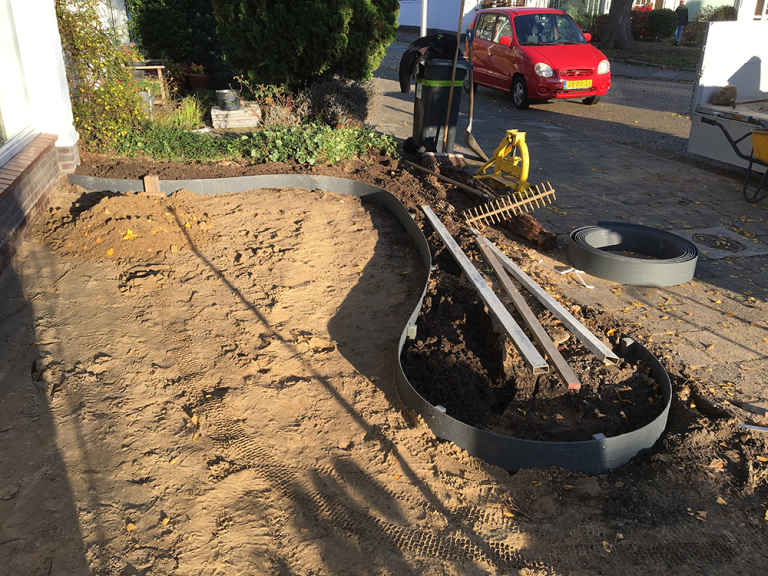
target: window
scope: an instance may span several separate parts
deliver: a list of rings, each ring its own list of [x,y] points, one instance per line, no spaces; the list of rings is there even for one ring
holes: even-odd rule
[[[499,16],[497,25],[497,29],[494,40],[498,44],[501,37],[505,36],[512,37],[512,29],[510,21],[508,17],[504,16]]]
[[[565,15],[548,13],[549,14],[532,14],[515,17],[515,24],[518,42],[523,45],[548,44],[582,44],[586,43],[584,36],[572,20]]]
[[[0,167],[9,160],[26,142],[26,137],[32,132],[31,121],[31,113],[21,61],[11,7],[10,0],[0,0],[0,57],[4,65],[4,75],[3,80],[0,84]]]
[[[483,40],[489,41],[493,41],[493,34],[496,22],[497,16],[496,14],[481,14],[476,28],[476,37]]]

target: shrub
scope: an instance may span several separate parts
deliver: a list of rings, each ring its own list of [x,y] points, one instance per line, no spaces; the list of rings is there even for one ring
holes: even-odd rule
[[[681,39],[682,43],[699,43],[703,42],[703,39],[706,28],[706,22],[694,21],[689,23],[684,27]]]
[[[300,117],[316,121],[331,127],[358,126],[364,123],[368,112],[368,105],[371,95],[372,89],[369,84],[361,84],[354,81],[336,76],[330,79],[319,81],[308,86],[300,91],[295,100],[297,113]]]
[[[703,7],[694,15],[693,20],[697,22],[730,21],[734,21],[737,20],[737,10],[732,6],[725,5],[716,7],[712,6]]]
[[[678,25],[678,18],[675,12],[669,9],[659,9],[648,12],[648,30],[651,37],[664,39],[673,36],[674,32]]]
[[[594,22],[595,16],[587,12],[579,10],[574,6],[568,5],[565,9],[566,13],[570,16],[581,30],[588,31]]]
[[[365,156],[372,151],[382,151],[394,156],[396,152],[396,143],[393,137],[377,133],[369,128],[355,128],[333,129],[327,126],[310,124],[297,126],[279,126],[265,129],[233,139],[217,138],[167,125],[155,126],[149,125],[140,131],[135,132],[121,142],[118,152],[128,156],[145,155],[155,159],[210,162],[228,158],[240,159],[256,163],[267,162],[296,162],[313,165],[319,162],[333,164],[342,160]]]
[[[83,148],[92,151],[109,150],[120,146],[121,141],[137,129],[145,117],[138,91],[129,71],[124,67],[136,55],[121,47],[115,30],[103,24],[100,16],[101,0],[56,0],[57,20],[61,39],[75,126],[80,135]]]
[[[127,0],[130,12],[129,28],[131,35],[153,58],[168,58],[178,62],[196,62],[202,65],[209,76],[209,85],[218,88],[224,88],[234,73],[224,61],[221,41],[217,35],[211,0]]]
[[[203,124],[203,120],[205,109],[201,101],[195,96],[187,96],[182,99],[178,107],[165,116],[156,115],[155,119],[155,123],[159,125],[167,125],[173,127],[185,129],[194,129],[199,127]]]
[[[630,29],[633,39],[638,40],[642,38],[647,38],[649,34],[648,26],[649,16],[652,12],[643,10],[632,10],[631,13]]]
[[[337,74],[359,80],[368,80],[383,58],[387,48],[395,39],[399,0],[253,0],[249,3],[238,0],[215,0],[214,7],[218,29],[228,61],[235,67],[247,73],[249,79],[258,84],[272,84],[296,88],[308,81]]]
[[[606,27],[608,19],[608,14],[601,14],[596,16],[590,29],[593,38],[591,39],[595,42],[600,42],[605,32]]]

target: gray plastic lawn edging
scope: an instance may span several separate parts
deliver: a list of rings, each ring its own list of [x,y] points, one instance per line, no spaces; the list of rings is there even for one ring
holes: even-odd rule
[[[625,223],[598,222],[598,224],[577,229],[571,233],[568,248],[568,260],[571,266],[596,277],[629,285],[658,287],[679,285],[691,280],[694,275],[698,257],[698,249],[692,242],[673,233],[645,226]],[[648,259],[621,255],[621,251],[645,255]]]
[[[415,338],[417,321],[428,286],[432,267],[431,253],[426,237],[404,205],[392,194],[375,186],[352,180],[330,177],[306,175],[267,175],[217,179],[171,181],[161,181],[161,190],[167,194],[184,189],[200,194],[211,194],[269,188],[296,188],[317,189],[357,196],[385,206],[395,215],[415,242],[423,261],[427,275],[424,289],[400,337],[398,347],[397,378],[398,391],[405,405],[419,414],[437,437],[451,441],[472,455],[509,471],[530,468],[556,466],[572,471],[595,473],[606,471],[620,466],[653,446],[665,429],[671,404],[672,388],[668,374],[655,356],[639,343],[624,337],[619,354],[622,358],[634,357],[650,368],[650,374],[661,388],[664,406],[661,414],[646,426],[622,435],[578,442],[552,442],[518,439],[482,430],[459,421],[447,413],[444,408],[433,406],[418,393],[408,380],[401,362],[402,352],[407,340]],[[68,180],[71,185],[78,185],[88,190],[122,192],[143,191],[143,183],[138,180],[121,180],[69,175]]]

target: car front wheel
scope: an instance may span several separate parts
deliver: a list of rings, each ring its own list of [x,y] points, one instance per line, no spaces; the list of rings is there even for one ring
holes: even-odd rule
[[[597,104],[600,100],[600,96],[592,96],[583,99],[582,102],[587,105],[590,106]]]
[[[530,104],[527,91],[525,80],[521,75],[514,78],[512,85],[512,97],[514,106],[518,109],[523,110],[528,108]]]

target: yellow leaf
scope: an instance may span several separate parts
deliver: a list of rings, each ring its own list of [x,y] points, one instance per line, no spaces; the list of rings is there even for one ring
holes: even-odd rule
[[[137,529],[137,527],[136,525],[132,523],[128,523],[126,526],[126,529],[129,533]]]
[[[725,505],[727,504],[725,500],[718,496],[716,502],[721,505]]]
[[[733,315],[733,313],[732,312],[728,312],[724,314],[727,317],[732,317]]]
[[[199,433],[195,433],[193,436],[193,442],[197,441],[201,436],[201,434]]]
[[[563,485],[563,487],[565,490],[569,490],[574,488],[576,486],[572,485]]]
[[[112,257],[114,250],[111,248],[106,251],[107,258],[108,257]]]
[[[163,526],[166,526],[169,522],[170,521],[168,517],[164,517],[161,522]]]
[[[720,304],[722,303],[720,299],[716,300],[713,302],[716,304]]]
[[[538,486],[542,485],[542,482],[533,480],[535,481],[532,481],[533,486]]]
[[[399,475],[395,475],[394,478],[394,480],[398,480],[402,477]]]
[[[100,235],[98,238],[97,236],[96,243],[101,243],[102,241]]]
[[[660,317],[660,320],[664,320],[668,319],[668,316],[664,316]]]
[[[710,344],[706,346],[705,350],[707,350],[707,351],[712,349],[716,346],[714,344]]]
[[[198,421],[199,421],[198,417],[195,413],[193,416],[192,414],[191,420],[192,424],[196,426],[198,425]]]
[[[514,514],[508,510],[504,509],[503,511],[503,515],[510,518],[514,517]]]
[[[127,232],[123,238],[125,240],[131,239],[135,237],[133,233],[129,228],[127,231]]]
[[[185,227],[189,228],[191,226],[189,222],[186,222],[185,225]]]
[[[756,459],[761,462],[768,462],[768,458],[767,458],[763,456],[757,456]]]
[[[172,458],[169,462],[169,464],[173,465],[176,464],[177,461],[176,458]]]
[[[607,336],[611,336],[615,333],[615,329],[609,329],[606,333]]]
[[[174,245],[172,245],[171,247],[171,251],[174,255],[175,254],[179,252],[179,250],[178,246]]]
[[[606,552],[610,553],[612,552],[612,548],[611,544],[604,540],[602,542],[603,547]]]

